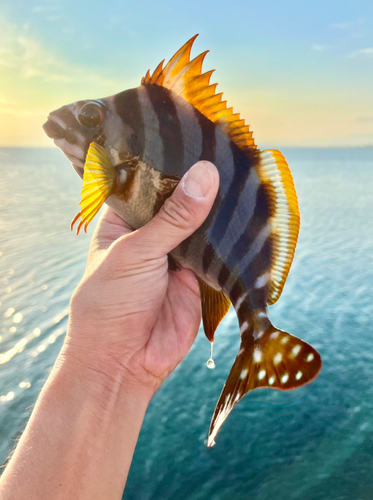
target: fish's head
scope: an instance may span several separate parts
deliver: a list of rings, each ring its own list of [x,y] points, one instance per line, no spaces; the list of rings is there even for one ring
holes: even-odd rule
[[[119,117],[116,100],[116,96],[101,99],[78,101],[51,112],[43,126],[46,135],[51,138],[73,165],[78,174],[83,178],[85,161],[90,144],[94,142],[105,148],[114,166],[121,163],[124,156],[139,154],[134,139],[136,135],[131,123],[126,123]],[[131,90],[123,92],[127,101],[133,100]]]
[[[43,128],[47,136],[51,138],[54,142],[71,162],[79,175],[83,177],[85,159],[91,142],[102,136],[105,122],[106,106],[103,100],[87,100],[85,101],[79,101],[62,107],[50,113],[46,122],[44,123]]]

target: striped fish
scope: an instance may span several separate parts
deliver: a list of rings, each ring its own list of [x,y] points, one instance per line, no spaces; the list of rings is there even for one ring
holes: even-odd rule
[[[190,55],[195,36],[180,49],[163,68],[163,60],[151,75],[148,70],[139,87],[103,99],[79,101],[52,112],[43,127],[45,131],[63,151],[83,179],[81,210],[71,225],[79,220],[78,231],[89,224],[104,202],[135,229],[144,225],[155,215],[187,170],[199,160],[208,160],[216,165],[220,174],[220,188],[210,215],[202,226],[170,254],[175,265],[193,270],[200,284],[204,330],[209,341],[213,343],[215,330],[232,303],[239,319],[241,346],[217,404],[210,426],[208,446],[215,444],[216,435],[229,414],[246,393],[256,388],[294,389],[314,380],[321,368],[321,356],[307,343],[273,326],[269,319],[267,306],[273,304],[279,299],[290,269],[298,236],[300,219],[297,197],[291,173],[284,156],[276,150],[261,151],[257,149],[248,125],[227,104],[210,81],[212,71],[202,73],[202,64],[207,51],[190,60]]]

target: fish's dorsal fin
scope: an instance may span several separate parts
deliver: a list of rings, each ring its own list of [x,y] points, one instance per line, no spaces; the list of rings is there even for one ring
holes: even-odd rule
[[[205,335],[210,342],[214,342],[214,335],[218,326],[229,310],[231,303],[229,299],[222,290],[219,291],[206,284],[201,278],[197,277],[200,288],[202,309],[202,316]]]
[[[271,233],[273,244],[273,260],[271,270],[271,281],[268,302],[270,305],[275,303],[279,298],[281,294],[289,272],[293,259],[298,237],[300,224],[300,217],[298,201],[293,179],[290,169],[284,157],[279,151],[273,150],[268,150],[260,153],[260,162],[256,168],[262,183],[265,185],[269,198]]]
[[[245,124],[245,120],[240,118],[240,114],[233,112],[233,107],[227,108],[227,102],[222,100],[222,93],[216,93],[217,84],[210,84],[210,79],[214,70],[202,73],[202,63],[208,51],[204,52],[190,61],[190,53],[197,34],[181,47],[163,68],[164,60],[160,63],[151,76],[149,70],[142,79],[141,84],[155,84],[169,89],[183,97],[199,111],[225,132],[234,143],[243,150],[252,149],[257,149],[248,125]]]

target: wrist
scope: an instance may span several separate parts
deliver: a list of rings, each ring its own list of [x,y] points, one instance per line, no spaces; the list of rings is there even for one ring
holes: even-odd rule
[[[120,399],[125,399],[127,404],[139,410],[144,409],[144,413],[148,405],[155,392],[153,388],[136,382],[129,374],[124,364],[115,361],[108,355],[106,358],[102,353],[98,353],[94,358],[86,352],[67,342],[65,342],[56,363],[57,371],[69,377],[71,385],[76,388],[78,393],[83,392],[85,396],[90,398],[93,404],[99,403],[104,408],[109,408]]]

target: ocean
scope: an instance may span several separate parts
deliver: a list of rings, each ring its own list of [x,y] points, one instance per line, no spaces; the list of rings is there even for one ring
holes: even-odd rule
[[[323,370],[315,382],[297,391],[284,392],[265,390],[252,392],[237,406],[221,430],[214,448],[206,449],[206,442],[210,419],[239,345],[239,334],[236,317],[232,309],[219,327],[214,348],[215,370],[208,370],[209,344],[201,330],[188,356],[165,383],[151,402],[138,443],[125,492],[126,500],[273,500],[372,500],[373,493],[373,148],[354,149],[282,149],[292,170],[299,198],[301,217],[301,231],[293,265],[279,302],[270,308],[270,318],[275,325],[311,343],[323,356]],[[77,236],[69,230],[70,221],[79,210],[81,181],[60,151],[52,149],[0,149],[0,463],[5,462],[26,423],[36,399],[61,348],[66,330],[70,297],[83,274],[93,222],[86,234]]]

